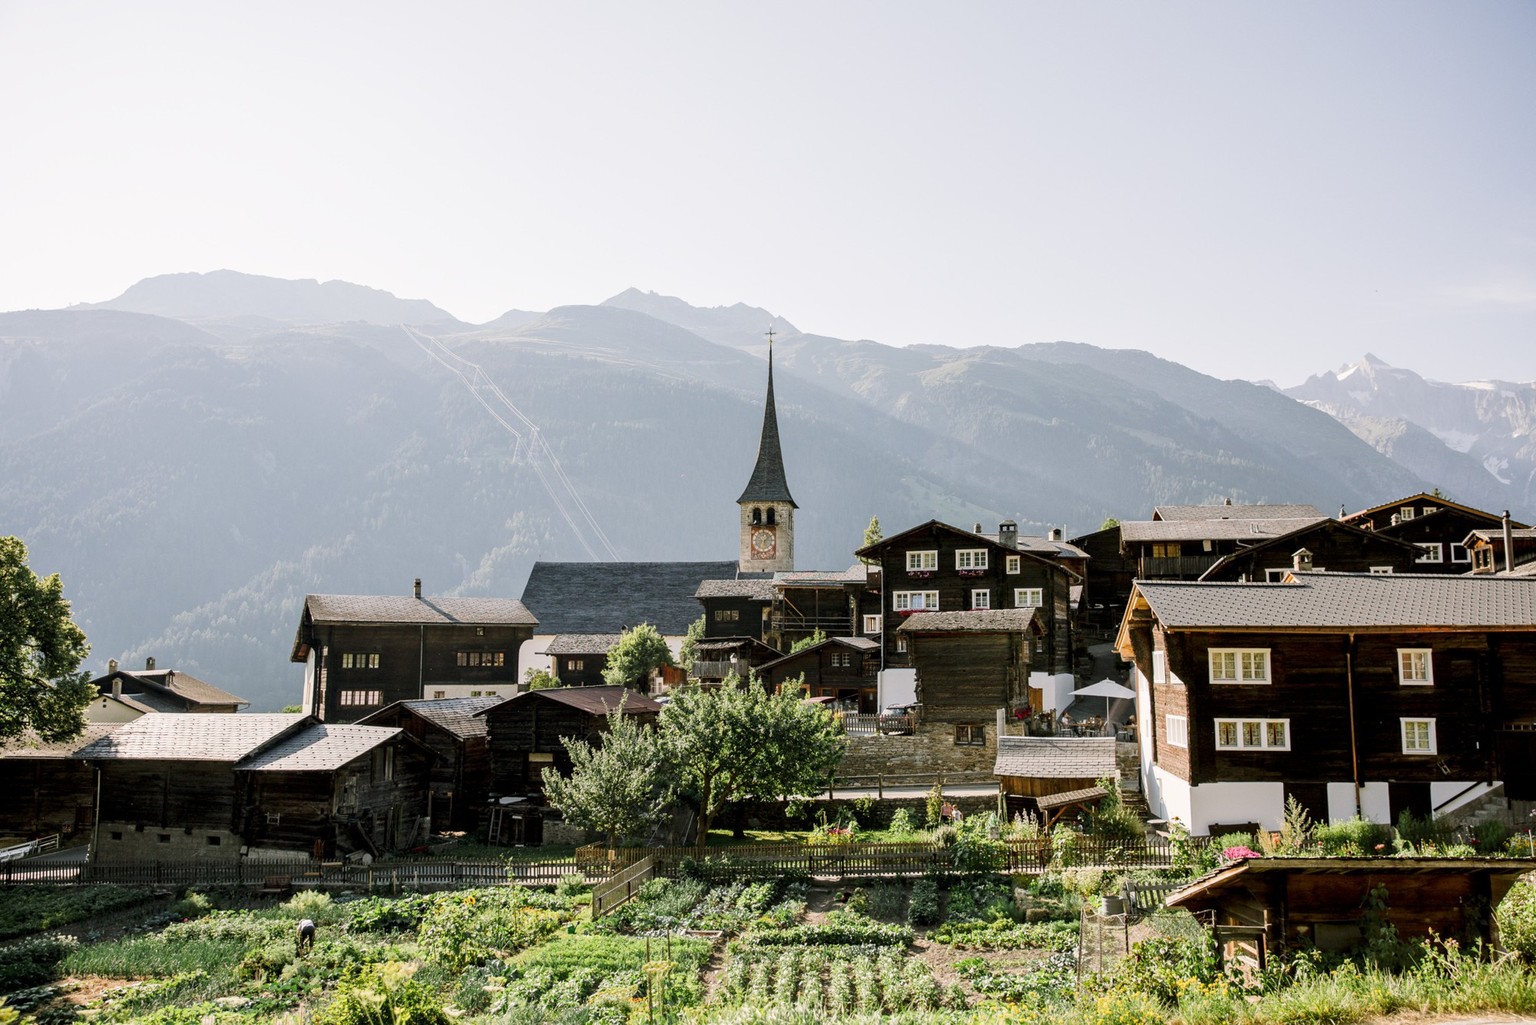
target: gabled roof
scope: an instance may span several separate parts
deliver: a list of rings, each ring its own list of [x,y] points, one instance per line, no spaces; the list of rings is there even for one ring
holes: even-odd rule
[[[1305,631],[1322,630],[1434,630],[1439,631],[1536,630],[1536,579],[1490,575],[1480,576],[1412,574],[1304,573],[1288,575],[1285,583],[1240,583],[1157,581],[1136,582],[1121,631],[1121,651],[1126,650],[1126,628],[1138,609],[1149,609],[1165,629]]]
[[[1383,535],[1332,519],[1325,519],[1305,526],[1276,537],[1257,541],[1218,560],[1202,574],[1200,579],[1214,578],[1234,562],[1242,560],[1255,553],[1271,549],[1277,549],[1293,555],[1292,545],[1303,545],[1307,537],[1314,536],[1321,531],[1343,533],[1354,537],[1362,544],[1382,544],[1388,547],[1397,547],[1405,554],[1417,558],[1421,553],[1417,546],[1409,542]]]
[[[35,732],[29,730],[0,744],[0,759],[45,758],[67,758],[96,741],[109,735],[127,723],[87,722],[82,733],[78,736],[67,740],[54,742],[42,742]]]
[[[1192,521],[1222,519],[1320,519],[1325,515],[1313,505],[1300,503],[1288,504],[1236,504],[1228,502],[1224,503],[1193,505],[1167,505],[1154,507],[1152,521]]]
[[[1496,893],[1521,876],[1536,869],[1536,859],[1476,857],[1468,858],[1414,857],[1336,857],[1318,858],[1262,857],[1244,859],[1211,871],[1170,892],[1165,900],[1166,906],[1177,907],[1198,904],[1232,893],[1252,901],[1251,887],[1258,883],[1250,877],[1266,874],[1329,875],[1364,877],[1397,876],[1421,877],[1436,874],[1458,879],[1475,874],[1485,874],[1501,878]]]
[[[507,698],[496,705],[477,714],[484,717],[519,703],[519,707],[535,702],[550,701],[565,705],[593,715],[605,715],[621,706],[626,714],[660,713],[662,706],[648,696],[624,687],[603,685],[587,687],[558,687],[526,692]]]
[[[856,550],[854,554],[860,558],[879,558],[884,551],[890,548],[903,548],[910,543],[912,535],[937,528],[950,532],[964,539],[969,539],[984,544],[994,550],[1012,555],[1016,554],[1055,567],[1059,567],[1077,575],[1074,571],[1048,555],[1002,544],[995,535],[989,535],[959,528],[935,519],[931,519],[873,544]]]
[[[1494,522],[1502,522],[1502,517],[1498,514],[1454,502],[1441,496],[1422,492],[1375,506],[1340,517],[1347,522],[1368,519],[1383,513],[1392,513],[1404,505],[1426,503],[1436,504],[1446,509],[1452,509]],[[1514,526],[1526,526],[1515,522]]]
[[[767,389],[762,430],[755,465],[747,484],[738,500],[738,504],[752,502],[782,502],[797,507],[788,489],[784,469],[775,408],[772,366],[772,349],[770,340]]]
[[[622,639],[622,634],[612,633],[603,634],[558,634],[549,641],[541,654],[560,655],[579,654],[583,655],[598,654],[605,654]]]
[[[305,729],[284,738],[237,764],[235,768],[239,771],[288,772],[334,771],[378,747],[406,735],[399,728],[313,723]]]
[[[866,584],[868,577],[868,568],[863,562],[857,562],[846,569],[838,570],[802,570],[782,571],[775,574],[771,581],[775,589],[781,591],[787,588],[799,587],[859,585]]]
[[[817,655],[824,648],[833,647],[847,649],[863,654],[873,653],[879,650],[879,644],[866,637],[833,637],[784,655],[764,664],[760,668],[765,670],[799,660],[807,656]]]
[[[950,633],[965,632],[976,633],[1025,632],[1043,611],[1038,607],[961,611],[932,611],[916,612],[906,617],[896,630],[902,633]]]
[[[512,598],[375,595],[343,595],[311,594],[306,597],[306,612],[312,622],[319,624],[359,624],[368,623],[422,625],[518,625],[537,626],[539,622],[521,600]]]
[[[736,561],[698,562],[539,562],[534,564],[523,592],[523,602],[538,611],[541,634],[616,633],[648,622],[664,635],[681,636],[701,613],[694,596],[703,581],[735,577]]]
[[[998,740],[998,752],[993,771],[993,775],[1026,778],[1094,779],[1118,776],[1115,738],[1076,738],[1000,736]]]
[[[1326,519],[1321,513],[1315,517],[1210,519],[1206,520],[1128,521],[1120,523],[1122,544],[1168,541],[1229,540],[1254,540],[1279,536],[1290,533]]]
[[[303,714],[273,713],[241,713],[229,715],[146,715],[120,726],[109,735],[98,739],[78,751],[74,757],[94,761],[139,760],[237,762],[315,720]]]
[[[485,719],[477,714],[505,700],[498,696],[477,697],[434,699],[409,699],[395,702],[359,720],[357,725],[372,725],[375,720],[382,721],[389,718],[393,710],[404,709],[439,728],[461,739],[486,736]]]
[[[774,581],[769,576],[732,579],[709,579],[701,581],[694,593],[694,597],[700,600],[716,598],[737,598],[767,602],[771,602],[775,596]]]
[[[112,696],[114,679],[122,678],[124,698],[136,698],[138,703],[124,702],[147,711],[179,712],[195,706],[248,706],[249,702],[189,674],[172,669],[158,670],[129,670],[121,668],[92,680],[92,684],[103,696]]]

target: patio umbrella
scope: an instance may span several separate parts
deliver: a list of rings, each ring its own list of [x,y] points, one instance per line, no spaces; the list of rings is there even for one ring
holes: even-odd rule
[[[1107,678],[1098,682],[1078,690],[1074,693],[1074,697],[1089,696],[1102,696],[1106,699],[1105,712],[1105,718],[1109,719],[1109,699],[1134,699],[1136,695],[1135,691]]]

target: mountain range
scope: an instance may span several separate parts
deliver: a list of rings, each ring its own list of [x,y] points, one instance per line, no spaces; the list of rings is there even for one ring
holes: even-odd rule
[[[226,271],[146,279],[116,299],[65,310],[0,313],[0,533],[22,536],[37,571],[61,573],[99,669],[112,656],[131,666],[149,655],[272,709],[297,700],[302,671],[287,660],[305,593],[406,593],[419,576],[427,593],[519,595],[533,560],[699,560],[735,558],[738,494],[752,468],[762,413],[769,327],[786,472],[797,503],[797,564],[803,568],[845,568],[872,514],[891,532],[934,518],[965,525],[1015,519],[1025,532],[1095,530],[1106,517],[1145,518],[1158,503],[1281,501],[1358,508],[1436,487],[1473,506],[1529,508],[1529,453],[1512,440],[1532,386],[1441,386],[1380,365],[1314,378],[1289,394],[1255,383],[1217,380],[1144,352],[1059,343],[1003,348],[886,345],[803,334],[789,320],[743,304],[702,310],[677,299],[631,289],[597,305],[510,312],[485,325],[464,324],[432,304],[342,282],[286,281]],[[1445,415],[1428,424],[1411,417],[1416,401]]]

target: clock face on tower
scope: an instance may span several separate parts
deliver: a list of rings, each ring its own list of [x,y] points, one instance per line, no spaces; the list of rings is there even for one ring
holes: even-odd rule
[[[753,530],[751,537],[751,545],[753,558],[770,558],[774,556],[776,545],[775,532],[771,529],[759,527]]]

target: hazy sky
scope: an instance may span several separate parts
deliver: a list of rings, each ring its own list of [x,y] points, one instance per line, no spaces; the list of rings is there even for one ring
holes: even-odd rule
[[[1536,2],[932,2],[314,3],[0,1],[0,310],[106,300],[147,275],[226,268],[281,277],[343,279],[430,301],[476,323],[511,309],[597,302],[631,285],[707,305],[747,302],[786,317],[804,331],[892,343],[1011,344],[1062,339],[1148,350],[1219,377],[1271,378],[1286,386],[1366,352],[1440,380],[1536,377]]]

